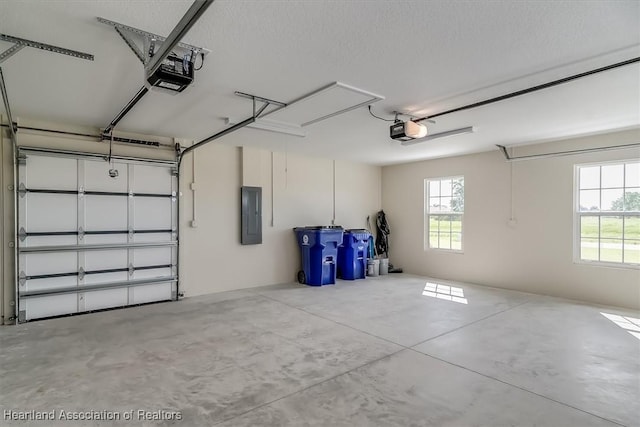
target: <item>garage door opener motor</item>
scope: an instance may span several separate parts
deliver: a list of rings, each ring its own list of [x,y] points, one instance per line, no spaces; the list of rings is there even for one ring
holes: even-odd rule
[[[147,82],[152,86],[175,92],[181,92],[194,81],[194,66],[192,60],[195,52],[192,52],[191,55],[188,54],[181,58],[175,55],[170,55],[164,60],[156,71],[148,77]]]

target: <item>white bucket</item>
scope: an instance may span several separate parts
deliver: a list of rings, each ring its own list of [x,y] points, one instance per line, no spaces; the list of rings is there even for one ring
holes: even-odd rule
[[[367,275],[372,276],[378,276],[380,273],[380,260],[376,259],[371,259],[367,261]]]
[[[389,271],[389,259],[387,258],[383,258],[378,261],[380,261],[379,272],[380,275],[387,275]]]

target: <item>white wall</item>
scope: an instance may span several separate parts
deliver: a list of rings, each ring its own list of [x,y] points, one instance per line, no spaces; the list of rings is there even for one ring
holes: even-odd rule
[[[180,289],[187,296],[294,281],[299,265],[299,255],[292,228],[303,225],[330,225],[334,216],[334,161],[255,149],[233,147],[214,142],[193,152],[185,156],[182,164],[180,182],[181,193],[180,216]],[[350,228],[363,228],[367,215],[372,215],[381,208],[381,167],[335,161],[335,220],[335,224]],[[263,186],[263,244],[248,246],[240,245],[240,185]],[[104,153],[108,152],[108,145],[80,137],[53,136],[49,134],[21,131],[18,142],[22,145]],[[0,173],[5,184],[0,199],[0,206],[4,208],[3,235],[5,249],[13,237],[12,192],[7,190],[7,186],[12,180],[12,160],[10,139],[5,135],[2,144],[4,156]],[[0,274],[3,279],[4,300],[0,302],[3,316],[9,317],[13,311],[11,304],[14,292],[12,250],[4,250]],[[119,145],[114,145],[114,154],[165,159],[174,158],[171,149],[153,149]],[[21,125],[52,127],[56,129],[97,134],[97,130],[63,125],[22,121]],[[192,228],[194,192],[190,186],[195,181],[197,228]],[[173,140],[159,138],[165,144]]]
[[[391,228],[391,261],[408,272],[434,277],[563,297],[610,305],[640,308],[640,270],[587,265],[573,262],[573,194],[574,164],[640,157],[640,150],[636,148],[507,163],[499,151],[385,167],[382,172],[383,207]],[[424,249],[424,179],[454,175],[465,175],[464,254]],[[611,134],[523,147],[516,150],[516,156],[562,150],[636,143],[640,141],[640,131],[634,130]],[[513,227],[508,224],[511,214],[511,173],[513,173],[513,209],[517,224]]]
[[[299,267],[299,254],[292,229],[297,226],[312,225],[330,225],[333,218],[333,160],[270,152],[253,148],[237,148],[213,143],[195,151],[197,228],[191,228],[193,192],[188,190],[193,168],[191,156],[185,157],[181,185],[183,192],[181,219],[181,288],[189,296],[234,289],[294,281]],[[381,168],[367,165],[336,161],[336,211],[335,224],[348,228],[363,228],[367,215],[372,215],[381,207]],[[263,245],[240,246],[240,188],[242,184],[263,187]]]

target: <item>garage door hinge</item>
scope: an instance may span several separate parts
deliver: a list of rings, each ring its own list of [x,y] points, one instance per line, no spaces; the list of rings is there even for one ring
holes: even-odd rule
[[[20,241],[23,242],[24,242],[27,237],[27,234],[25,229],[23,228],[25,227],[21,227],[19,230],[18,235]]]
[[[179,169],[177,168],[171,168],[171,175],[174,176],[178,176],[179,174]]]
[[[26,161],[27,157],[25,154],[19,154],[17,157],[17,161],[19,165],[26,165]]]
[[[24,183],[20,183],[18,188],[18,192],[21,198],[24,198],[26,194],[27,190],[26,189],[26,185],[25,187]]]
[[[78,278],[81,282],[84,279],[85,275],[86,274],[84,269],[81,266],[78,271]]]
[[[134,264],[129,264],[128,268],[129,270],[128,269],[129,276],[132,276],[134,274],[135,270],[134,266],[132,265]]]
[[[85,233],[83,229],[83,227],[79,227],[78,230],[78,238],[79,240],[83,240]]]
[[[78,189],[78,197],[81,198],[84,196],[84,187],[82,186],[81,185]]]
[[[19,275],[19,282],[20,286],[24,286],[26,283],[26,279],[27,279],[26,275],[24,271],[21,271]]]

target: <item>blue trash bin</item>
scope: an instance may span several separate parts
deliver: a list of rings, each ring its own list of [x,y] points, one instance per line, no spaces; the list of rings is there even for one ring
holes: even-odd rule
[[[361,229],[353,229],[344,231],[342,244],[338,249],[338,277],[348,280],[364,279],[367,271],[367,255],[369,247],[369,240],[372,236],[367,230]]]
[[[298,244],[301,250],[302,269],[298,273],[298,280],[301,284],[305,284],[313,286],[318,286],[330,284],[335,284],[336,278],[336,267],[338,251],[338,245],[342,242],[343,232],[343,228],[338,226],[316,226],[312,227],[299,227],[294,229]]]

